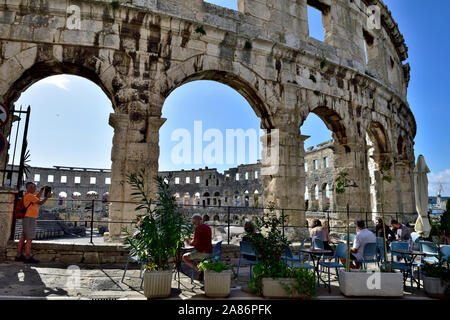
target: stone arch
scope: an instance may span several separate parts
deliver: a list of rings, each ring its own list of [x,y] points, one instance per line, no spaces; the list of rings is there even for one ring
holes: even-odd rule
[[[367,132],[370,139],[374,145],[375,150],[377,159],[375,160],[379,163],[382,163],[385,158],[385,156],[391,152],[391,149],[388,134],[386,130],[384,125],[379,122],[372,121],[369,126]]]
[[[241,94],[248,102],[256,114],[261,120],[261,126],[265,129],[270,129],[274,128],[272,116],[273,105],[277,103],[276,99],[280,95],[272,91],[271,86],[265,85],[266,80],[262,79],[257,73],[250,69],[243,67],[240,71],[239,75],[228,70],[216,68],[207,69],[203,69],[204,64],[203,59],[214,59],[213,57],[200,55],[189,59],[181,63],[172,66],[166,73],[166,77],[157,81],[155,86],[159,93],[160,98],[164,100],[177,88],[187,83],[198,80],[209,80],[219,82],[232,88]]]
[[[64,74],[75,75],[89,80],[98,85],[110,100],[115,111],[118,105],[118,100],[114,89],[118,86],[114,82],[117,77],[116,68],[107,61],[109,54],[103,53],[108,56],[102,56],[99,49],[80,47],[76,48],[45,44],[37,44],[36,46],[20,51],[14,56],[9,59],[2,62],[2,66],[16,64],[15,68],[8,69],[8,77],[9,85],[4,87],[0,87],[0,96],[2,96],[5,103],[9,105],[13,104],[26,89],[38,81],[50,76]]]
[[[337,140],[340,144],[344,145],[348,143],[348,129],[350,126],[345,124],[345,117],[343,116],[337,111],[333,109],[326,106],[319,106],[314,108],[304,117],[300,127],[306,119],[310,112],[318,116],[332,133]]]

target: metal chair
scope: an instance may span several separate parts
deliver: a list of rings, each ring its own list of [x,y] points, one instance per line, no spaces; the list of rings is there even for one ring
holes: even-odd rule
[[[442,246],[440,249],[442,255],[442,259],[445,260],[449,259],[450,257],[450,245],[444,245],[446,246]]]
[[[375,263],[379,264],[378,253],[378,248],[377,243],[367,243],[364,245],[363,252],[363,259],[361,260],[356,260],[356,262],[362,263],[364,269],[367,269],[367,264],[370,263]]]
[[[411,234],[411,239],[413,244],[412,249],[415,250],[421,250],[420,247],[420,235],[418,233],[414,232],[412,233]]]
[[[354,234],[350,234],[350,243],[353,243],[355,239],[356,235]],[[344,241],[348,240],[347,239],[347,235],[344,235]]]
[[[420,241],[419,243],[420,247],[420,251],[421,251],[425,253],[435,255],[430,257],[431,256],[426,257],[422,256],[421,259],[421,264],[425,263],[429,263],[433,264],[439,262],[439,250],[438,246],[434,242],[426,241]]]
[[[252,266],[258,263],[258,256],[252,245],[249,242],[245,241],[241,241],[240,244],[240,249],[238,265],[237,272],[237,279],[239,276],[239,272],[241,260],[249,264],[250,264],[250,278],[252,278]],[[256,260],[251,260],[245,257],[244,256],[244,255],[248,257],[254,257],[255,259]]]
[[[338,268],[344,268],[345,266],[339,262],[340,257],[341,258],[346,259],[346,254],[347,248],[346,244],[341,243],[337,245],[334,255],[334,261],[327,262],[323,261],[318,264],[323,268],[327,268],[328,278],[328,284],[329,292],[331,292],[331,278],[330,269],[334,267],[338,281],[339,279],[339,275]]]
[[[133,256],[130,251],[128,256],[124,271],[123,276],[121,282],[123,283],[126,273],[126,272],[128,268],[129,262],[134,262],[140,264],[140,274],[141,282],[140,287],[142,290],[144,278],[142,276],[143,267],[143,263],[141,262],[137,256]]]
[[[403,278],[404,286],[406,283],[407,273],[408,271],[410,275],[411,287],[411,291],[413,294],[413,286],[414,282],[413,280],[414,276],[413,272],[414,267],[419,267],[419,264],[414,262],[411,264],[404,262],[394,261],[394,257],[405,257],[405,255],[400,253],[392,252],[395,250],[409,250],[409,242],[404,242],[396,241],[391,243],[391,265],[393,269],[400,270],[403,274]],[[420,281],[420,272],[418,272],[418,277],[419,277],[418,281]],[[405,258],[410,258],[407,254]]]
[[[378,237],[377,236],[376,241],[378,256],[378,261],[380,262],[384,262],[384,239],[382,237]]]

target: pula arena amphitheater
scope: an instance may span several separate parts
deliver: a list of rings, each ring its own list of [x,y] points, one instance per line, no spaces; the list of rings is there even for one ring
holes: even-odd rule
[[[264,151],[271,161],[262,161],[266,171],[261,170],[264,205],[274,201],[279,208],[302,209],[305,205],[304,139],[300,129],[310,112],[319,116],[333,133],[334,166],[337,171],[346,171],[358,187],[349,188],[345,194],[336,196],[335,205],[344,211],[348,199],[353,219],[368,211],[381,211],[381,184],[380,165],[388,158],[393,160],[392,182],[385,185],[385,210],[392,212],[415,212],[413,183],[415,120],[406,99],[410,72],[405,41],[387,7],[379,0],[238,0],[238,12],[197,0],[133,0],[129,1],[89,0],[3,0],[0,10],[0,101],[11,107],[25,89],[45,77],[63,73],[85,77],[100,86],[112,102],[114,112],[110,116],[109,124],[114,128],[110,199],[130,201],[131,188],[126,182],[128,174],[146,167],[151,193],[157,193],[151,179],[158,174],[159,130],[166,119],[161,118],[164,101],[174,89],[193,80],[214,80],[232,87],[245,97],[261,121],[261,127],[266,133],[263,139]],[[307,5],[322,11],[325,41],[321,42],[309,36]],[[133,220],[134,211],[130,204],[114,203],[110,209],[110,218],[116,221]],[[305,225],[305,212],[300,210],[289,213],[289,224]],[[111,239],[119,236],[121,224],[110,224]]]

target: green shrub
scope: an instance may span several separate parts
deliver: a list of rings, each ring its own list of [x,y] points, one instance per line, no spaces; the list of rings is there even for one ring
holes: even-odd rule
[[[221,272],[229,269],[228,266],[221,261],[217,260],[205,260],[207,261],[200,262],[198,265],[198,270],[201,271],[205,271],[209,270],[217,272]]]
[[[282,213],[278,218],[275,212],[275,206],[273,203],[269,205],[269,212],[266,212],[262,217],[258,217],[255,224],[256,232],[249,235],[250,241],[258,256],[258,263],[254,266],[252,278],[249,283],[249,288],[255,291],[257,295],[262,295],[262,278],[293,278],[297,279],[296,285],[292,286],[284,285],[285,290],[291,295],[298,292],[304,298],[309,299],[313,298],[315,291],[315,283],[313,274],[310,270],[292,268],[286,265],[282,257],[290,243],[283,233],[282,228],[286,223],[286,216]]]
[[[145,170],[144,168],[139,174],[131,174],[128,178],[128,182],[132,187],[133,191],[132,195],[135,200],[139,200],[140,204],[134,210],[138,212],[136,225],[137,231],[135,234],[130,234],[126,228],[121,229],[126,236],[125,243],[131,254],[137,256],[143,263],[146,270],[155,270],[160,271],[170,269],[169,261],[177,256],[179,246],[183,246],[183,240],[189,237],[192,231],[192,226],[188,224],[184,224],[185,219],[178,211],[176,200],[170,187],[171,175],[167,178],[159,177],[155,178],[158,188],[158,196],[155,202],[148,195]]]

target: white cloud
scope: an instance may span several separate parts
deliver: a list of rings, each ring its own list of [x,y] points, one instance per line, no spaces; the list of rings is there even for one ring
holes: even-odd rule
[[[66,75],[58,75],[54,76],[51,76],[44,79],[38,82],[38,83],[43,84],[48,84],[56,86],[61,89],[68,91],[69,91],[68,87],[67,86],[70,82],[70,78]]]
[[[429,187],[428,186],[430,196],[436,196],[439,184],[439,183],[442,184],[444,190],[441,194],[442,196],[446,196],[450,195],[450,169],[446,169],[446,170],[436,173],[431,173],[428,175]]]

